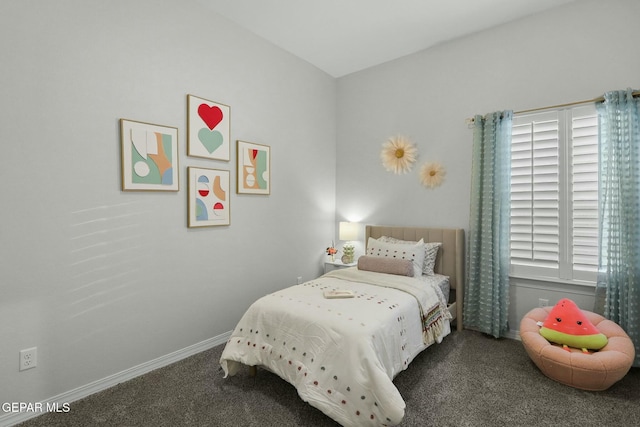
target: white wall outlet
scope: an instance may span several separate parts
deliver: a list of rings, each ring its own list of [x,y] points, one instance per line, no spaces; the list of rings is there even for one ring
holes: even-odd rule
[[[548,299],[544,299],[540,298],[539,301],[539,307],[545,307],[549,306],[549,301]]]
[[[26,349],[20,351],[20,356],[19,371],[23,371],[28,369],[35,368],[37,364],[37,346],[32,348]]]
[[[298,276],[297,279],[297,284],[301,284],[302,282],[302,278],[303,280],[302,276]]]

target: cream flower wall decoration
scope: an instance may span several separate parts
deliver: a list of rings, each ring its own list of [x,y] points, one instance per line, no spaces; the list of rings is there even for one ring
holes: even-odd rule
[[[431,188],[439,187],[442,183],[446,174],[446,171],[442,165],[438,163],[434,162],[432,163],[425,163],[422,167],[420,173],[420,179],[422,184],[426,187]]]
[[[417,158],[417,149],[414,143],[402,136],[396,136],[388,139],[383,145],[381,155],[382,163],[386,170],[399,174],[404,174],[411,170]]]

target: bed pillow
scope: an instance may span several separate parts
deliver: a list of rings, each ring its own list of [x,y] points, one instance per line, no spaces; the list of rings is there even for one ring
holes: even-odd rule
[[[428,242],[424,244],[425,246],[425,257],[423,267],[423,273],[427,275],[433,275],[435,274],[434,270],[438,252],[443,243],[439,242]]]
[[[414,268],[414,277],[418,277],[422,275],[425,252],[424,243],[422,239],[418,242],[414,244],[403,244],[382,242],[376,239],[370,237],[367,243],[367,248],[366,255],[396,259],[411,260]]]
[[[437,257],[439,249],[442,245],[442,242],[428,242],[424,244],[425,250],[425,254],[424,261],[422,269],[422,273],[428,275],[434,275],[435,264]],[[409,241],[398,239],[393,237],[385,236],[381,236],[378,240],[382,242],[400,244],[414,244],[419,243],[414,241]]]
[[[412,277],[414,276],[414,269],[412,260],[397,259],[382,257],[365,255],[360,257],[359,257],[357,265],[358,269],[368,271]]]

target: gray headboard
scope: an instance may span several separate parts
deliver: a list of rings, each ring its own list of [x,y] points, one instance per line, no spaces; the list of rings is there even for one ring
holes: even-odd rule
[[[465,250],[464,229],[387,226],[366,225],[365,245],[369,237],[378,238],[382,236],[387,236],[410,241],[418,241],[422,239],[426,242],[442,242],[435,267],[435,272],[449,277],[450,285],[452,292],[450,298],[450,310],[456,321],[458,330],[462,330],[462,311],[464,284],[465,278],[464,272],[465,258]]]

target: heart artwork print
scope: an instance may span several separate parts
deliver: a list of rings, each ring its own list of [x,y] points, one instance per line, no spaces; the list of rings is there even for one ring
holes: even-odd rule
[[[220,132],[214,130],[210,130],[206,128],[201,128],[198,133],[198,139],[207,150],[210,154],[214,152],[224,143],[224,138]]]
[[[215,106],[211,106],[204,103],[199,105],[198,110],[198,114],[211,131],[222,121],[223,117],[223,112],[219,107]]]
[[[230,157],[230,107],[226,105],[211,101],[188,94],[188,150],[187,155],[228,161]]]

